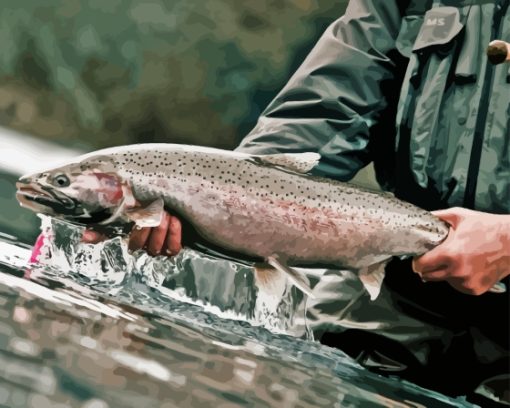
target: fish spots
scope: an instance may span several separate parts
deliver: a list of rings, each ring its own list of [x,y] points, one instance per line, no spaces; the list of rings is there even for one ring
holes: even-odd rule
[[[422,212],[417,212],[416,207],[400,201],[391,196],[363,189],[347,184],[306,175],[300,175],[248,159],[237,157],[231,152],[196,150],[192,147],[181,148],[170,145],[154,150],[135,150],[115,156],[115,161],[125,163],[125,171],[132,175],[145,180],[149,177],[156,179],[167,180],[169,184],[176,183],[182,184],[197,183],[203,190],[222,191],[235,186],[238,196],[257,201],[270,198],[275,202],[283,200],[293,202],[303,207],[324,210],[331,210],[338,214],[342,214],[346,219],[369,223],[374,228],[378,227],[397,232],[424,222]],[[298,206],[288,209],[292,213],[298,214],[301,210]]]

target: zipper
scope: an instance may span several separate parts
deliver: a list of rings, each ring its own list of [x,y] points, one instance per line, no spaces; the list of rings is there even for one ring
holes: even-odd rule
[[[479,106],[481,110],[478,115],[476,120],[475,129],[469,163],[464,200],[464,207],[474,209],[478,176],[480,165],[485,130],[489,108],[489,98],[493,83],[493,75],[495,67],[486,60],[486,67],[481,97]],[[491,32],[491,41],[497,38],[500,33],[501,23],[509,3],[509,0],[499,0],[495,6],[495,10],[493,20],[493,26]]]

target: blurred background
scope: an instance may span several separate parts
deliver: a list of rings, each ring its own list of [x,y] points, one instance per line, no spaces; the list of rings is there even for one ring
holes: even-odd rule
[[[69,156],[107,146],[144,142],[188,143],[232,149],[253,126],[259,114],[285,83],[329,24],[343,14],[348,0],[260,0],[249,2],[234,0],[45,0],[3,0],[0,15],[0,206],[0,230],[28,242],[36,237],[38,221],[29,211],[19,209],[14,197],[14,182],[19,175],[27,172],[40,161]]]

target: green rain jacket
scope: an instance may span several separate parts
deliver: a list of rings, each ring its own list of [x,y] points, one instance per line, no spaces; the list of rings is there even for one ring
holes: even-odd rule
[[[496,213],[510,213],[510,63],[491,66],[485,54],[488,43],[495,38],[510,41],[510,0],[405,0],[352,0],[344,16],[330,26],[298,70],[263,113],[254,129],[242,142],[238,150],[260,154],[268,153],[316,151],[323,157],[315,173],[347,182],[364,166],[373,160],[378,182],[401,198],[427,209],[461,206]],[[423,385],[440,388],[448,384],[448,392],[463,394],[479,383],[488,363],[508,367],[508,296],[474,297],[457,292],[445,283],[423,284],[416,274],[409,273],[409,264],[396,262],[389,266],[381,294],[374,302],[367,296],[356,296],[364,289],[355,274],[345,271],[322,274],[314,288],[317,299],[308,301],[308,325],[327,344],[350,350],[351,355],[363,355],[361,351],[379,344],[370,335],[377,334],[400,344],[380,352],[398,361],[410,353],[414,356],[403,362],[404,367],[430,367],[432,374],[423,374]],[[461,367],[472,367],[465,374]]]
[[[384,189],[392,191],[399,197],[427,209],[461,206],[496,213],[510,213],[510,63],[491,66],[485,54],[488,43],[495,38],[510,41],[510,12],[507,0],[410,1],[382,0],[358,0],[350,2],[345,14],[328,28],[299,69],[263,113],[254,129],[243,141],[238,150],[254,153],[317,151],[323,157],[315,173],[347,182],[364,166],[373,160],[378,181]]]

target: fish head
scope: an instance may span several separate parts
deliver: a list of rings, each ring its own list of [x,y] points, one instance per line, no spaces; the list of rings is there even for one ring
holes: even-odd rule
[[[126,190],[125,184],[113,167],[111,160],[94,160],[87,159],[68,164],[33,174],[22,176],[16,184],[17,190],[16,197],[22,206],[36,212],[87,223],[92,223],[106,217],[122,204]]]

